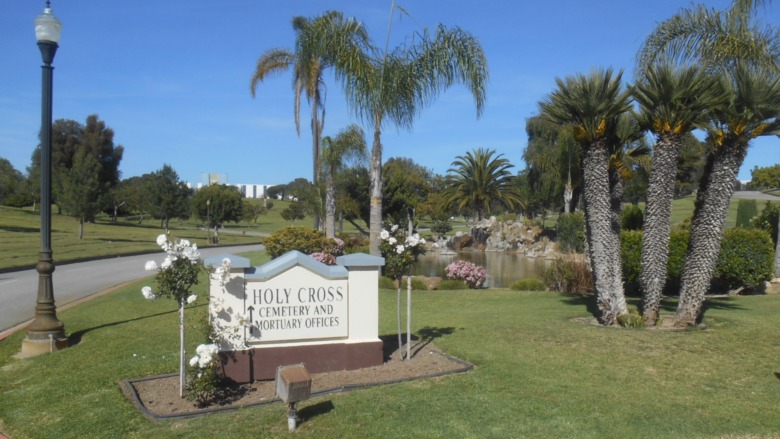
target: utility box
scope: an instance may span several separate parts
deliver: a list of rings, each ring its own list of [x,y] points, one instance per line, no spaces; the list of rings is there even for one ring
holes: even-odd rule
[[[295,365],[279,366],[277,370],[276,379],[276,393],[279,398],[286,403],[290,404],[309,399],[310,395],[312,381],[311,376],[302,363]]]

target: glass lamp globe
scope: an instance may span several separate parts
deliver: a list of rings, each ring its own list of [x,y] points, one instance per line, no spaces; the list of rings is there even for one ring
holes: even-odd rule
[[[60,39],[61,29],[61,22],[54,15],[47,1],[47,7],[34,19],[36,38],[38,42],[49,42],[58,43]]]

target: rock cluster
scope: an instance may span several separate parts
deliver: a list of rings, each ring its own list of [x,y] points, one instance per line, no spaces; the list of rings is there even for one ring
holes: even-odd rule
[[[459,232],[446,242],[446,247],[454,252],[467,251],[490,251],[495,252],[508,251],[521,253],[531,257],[553,257],[554,246],[547,236],[543,236],[541,227],[534,225],[526,225],[519,221],[501,221],[493,217],[482,220],[473,227],[470,234]]]

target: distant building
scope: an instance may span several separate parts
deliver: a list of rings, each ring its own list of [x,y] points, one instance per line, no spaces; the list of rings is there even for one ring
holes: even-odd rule
[[[266,198],[266,195],[269,188],[274,185],[250,184],[238,184],[234,186],[239,188],[240,192],[244,195],[245,198]]]

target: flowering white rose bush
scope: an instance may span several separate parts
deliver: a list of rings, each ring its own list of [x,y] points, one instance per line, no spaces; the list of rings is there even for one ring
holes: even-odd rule
[[[148,271],[157,271],[155,278],[156,292],[149,286],[144,286],[141,291],[144,298],[151,300],[164,296],[175,300],[179,304],[180,348],[180,396],[184,397],[185,379],[185,364],[184,309],[186,304],[194,302],[198,297],[191,293],[191,288],[198,283],[198,276],[202,268],[200,264],[200,255],[196,245],[185,239],[171,242],[166,234],[162,234],[157,237],[156,241],[165,253],[165,258],[159,266],[154,260],[147,261],[144,268]]]
[[[389,230],[383,229],[380,233],[380,241],[379,245],[382,255],[385,259],[384,274],[393,278],[398,282],[398,295],[397,299],[398,313],[398,328],[399,348],[402,346],[401,325],[401,280],[403,275],[409,273],[411,267],[419,255],[426,253],[426,241],[417,234],[406,236],[403,229],[399,228],[398,225],[393,225]],[[408,276],[407,289],[407,359],[411,354],[410,322],[411,318],[411,276]],[[401,348],[399,349],[399,356],[403,356]]]
[[[219,361],[219,347],[215,344],[201,344],[196,349],[196,355],[191,358],[189,362],[190,368],[188,372],[188,399],[193,400],[201,407],[207,405],[213,397],[217,394],[219,387],[219,378],[217,374],[217,368]]]

